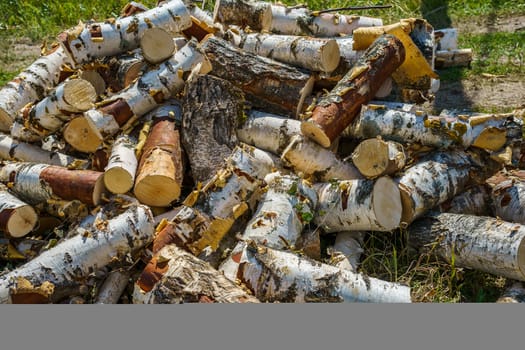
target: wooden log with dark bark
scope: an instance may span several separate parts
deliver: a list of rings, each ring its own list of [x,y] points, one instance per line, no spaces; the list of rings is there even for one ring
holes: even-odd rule
[[[385,80],[405,60],[405,51],[402,43],[392,35],[385,35],[376,40],[354,66],[327,95],[323,96],[313,109],[311,117],[301,125],[302,133],[324,147],[329,147],[358,114],[362,105],[370,101]]]
[[[73,234],[71,238],[66,239],[50,249],[45,251],[25,264],[0,277],[0,303],[31,303],[32,292],[17,296],[17,289],[22,281],[27,281],[36,287],[48,284],[54,288],[54,293],[49,293],[48,297],[51,302],[58,298],[57,293],[76,285],[96,270],[114,261],[122,259],[127,253],[134,251],[143,247],[153,239],[154,232],[153,217],[148,207],[139,205],[130,207],[127,211],[109,220],[100,223],[87,230],[82,228],[82,233]]]
[[[226,41],[216,37],[210,36],[203,41],[202,47],[211,62],[212,68],[210,74],[227,80],[240,87],[254,107],[268,112],[295,117],[302,111],[304,101],[311,93],[314,81],[314,77],[298,69],[273,60],[240,50]]]
[[[189,82],[182,102],[183,106],[183,117],[181,130],[182,142],[184,149],[188,156],[191,168],[191,172],[195,183],[207,181],[224,163],[224,159],[228,157],[238,142],[236,134],[236,130],[244,114],[244,100],[242,92],[227,81],[210,75],[197,76]]]
[[[103,173],[89,170],[71,170],[62,167],[44,164],[19,162],[5,164],[0,170],[0,182],[6,184],[10,184],[10,190],[22,199],[31,204],[37,204],[57,197],[66,200],[78,200],[89,205],[99,205],[103,191],[104,193],[103,177]]]
[[[361,302],[384,303],[411,303],[410,288],[397,283],[388,282],[322,263],[298,256],[292,253],[276,250],[252,243],[247,245],[241,254],[239,272],[237,278],[250,289],[257,298],[263,302]]]
[[[173,244],[163,247],[153,259],[146,266],[145,271],[154,270],[162,270],[162,276],[151,285],[141,278],[135,286],[133,300],[134,304],[171,304],[194,303],[259,303],[257,299],[234,282],[228,279],[208,263],[201,260]]]
[[[9,237],[17,238],[25,236],[34,229],[38,221],[38,216],[33,207],[22,201],[10,193],[9,192],[7,186],[0,183],[0,232],[2,232]]]
[[[418,248],[426,247],[439,256],[449,262],[453,259],[455,266],[470,268],[521,281],[525,281],[525,226],[490,217],[443,213],[429,213],[411,224],[408,228],[408,239],[410,244]]]

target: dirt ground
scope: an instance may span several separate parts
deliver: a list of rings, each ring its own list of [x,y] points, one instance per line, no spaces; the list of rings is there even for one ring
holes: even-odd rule
[[[472,77],[458,82],[441,82],[440,88],[429,107],[437,113],[444,109],[469,110],[490,110],[494,112],[502,112],[525,107],[525,74],[504,76],[484,75]],[[40,53],[40,45],[31,43],[27,40],[18,40],[17,42],[3,43],[0,48],[0,67],[5,70],[13,71],[22,69],[32,63]],[[489,16],[478,19],[466,21],[457,21],[451,25],[459,30],[459,36],[462,32],[483,33],[497,31],[505,31],[512,32],[525,30],[525,15],[512,17],[500,18]]]

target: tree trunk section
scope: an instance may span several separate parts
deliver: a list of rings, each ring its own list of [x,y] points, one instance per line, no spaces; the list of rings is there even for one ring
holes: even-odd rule
[[[189,159],[193,178],[195,183],[207,181],[224,163],[224,159],[230,155],[233,149],[238,143],[236,132],[237,127],[244,114],[244,100],[242,92],[227,81],[208,75],[203,76],[196,76],[188,85],[183,101],[183,118],[181,132],[183,145]]]
[[[120,54],[138,48],[140,44],[140,39],[147,29],[154,27],[162,28],[171,34],[176,34],[191,26],[191,20],[189,12],[183,2],[179,0],[171,0],[147,11],[141,12],[135,15],[107,21],[82,24],[58,35],[58,40],[76,64],[88,63],[98,58]]]
[[[131,85],[139,76],[147,66],[147,65],[143,57],[136,51],[116,56],[111,56],[103,59],[103,65],[97,69],[99,73],[100,73],[110,90],[115,93],[124,89]]]
[[[60,70],[62,65],[68,63],[69,59],[62,48],[58,47],[55,50],[48,54],[39,58],[19,74],[4,87],[0,91],[0,131],[8,132],[19,110],[28,103],[44,98],[48,89],[58,84],[60,77]]]
[[[106,189],[115,194],[122,194],[127,192],[133,188],[138,162],[135,152],[136,140],[127,135],[123,134],[118,137],[114,142],[108,162],[104,172],[104,182]]]
[[[38,221],[38,217],[35,211],[32,207],[11,194],[8,191],[7,187],[0,183],[0,231],[7,235],[9,237],[17,238],[25,236],[34,229]]]
[[[140,202],[148,205],[160,207],[166,207],[180,196],[182,183],[184,172],[179,132],[175,127],[175,123],[173,118],[160,118],[154,121],[143,149],[138,167],[134,190],[134,194]]]
[[[232,25],[238,25],[242,27],[250,27],[251,30],[258,31],[268,31],[272,22],[272,12],[271,3],[241,0],[216,0],[213,15],[214,22],[219,22],[226,26]]]
[[[320,183],[315,185],[319,196],[319,204],[313,221],[327,233],[345,231],[359,231],[363,230],[380,231],[390,231],[399,227],[403,209],[400,192],[396,183],[390,178],[385,176],[374,180],[356,180],[334,181],[330,183]]]
[[[121,269],[111,271],[100,288],[97,296],[94,303],[97,304],[117,304],[119,299],[129,283],[131,272]]]
[[[478,185],[467,189],[450,200],[443,203],[439,206],[441,212],[470,215],[485,216],[493,216],[489,191],[484,185]]]
[[[521,281],[525,281],[525,227],[519,224],[507,222],[500,219],[489,217],[442,213],[434,213],[425,216],[411,224],[408,228],[410,245],[420,248],[430,244],[433,252],[449,262],[453,260],[454,266],[470,268]]]
[[[360,302],[383,303],[411,303],[410,288],[399,284],[384,281],[318,262],[303,257],[299,257],[292,253],[280,251],[261,246],[250,244],[244,250],[241,258],[238,278],[247,286],[261,302]]]
[[[270,59],[240,50],[224,40],[214,37],[209,37],[203,42],[202,47],[211,61],[212,67],[210,74],[227,80],[241,88],[250,102],[257,108],[271,113],[282,114],[295,118],[302,110],[305,98],[310,95],[313,87],[314,77],[295,68]]]
[[[362,247],[364,232],[356,231],[344,231],[336,234],[335,244],[331,248],[330,260],[329,264],[343,270],[347,270],[356,272],[360,261],[361,256],[364,251]]]
[[[491,187],[491,195],[493,211],[495,215],[503,220],[516,223],[525,224],[525,209],[523,203],[525,203],[525,171],[521,170],[511,171],[507,173],[501,172],[488,179],[487,182]]]
[[[54,286],[55,293],[61,289],[73,286],[83,279],[87,278],[89,274],[115,260],[121,259],[126,254],[144,246],[152,240],[154,233],[153,218],[149,209],[144,206],[134,206],[122,214],[82,232],[73,236],[41,254],[27,263],[0,277],[0,303],[12,303],[12,291],[17,289],[17,280],[22,278],[37,286],[47,282]],[[18,298],[19,303],[29,302]]]
[[[46,164],[24,163],[23,162],[6,164],[0,171],[0,181],[4,183],[12,183],[11,191],[28,203],[35,204],[49,200],[57,197],[66,200],[78,200],[89,205],[99,205],[104,188],[103,181],[103,173],[89,170],[70,170],[66,168]]]
[[[171,304],[194,303],[258,303],[258,300],[232,281],[229,280],[207,263],[174,245],[168,245],[160,250],[158,255],[153,258],[146,267],[145,271],[163,270],[163,275],[148,292],[144,291],[139,281],[135,288],[133,302],[137,304]]]
[[[435,65],[437,69],[440,69],[452,67],[470,67],[473,58],[473,54],[472,49],[468,48],[466,49],[457,49],[449,51],[447,50],[440,50],[436,52],[436,56]]]
[[[377,26],[383,25],[382,19],[362,16],[349,15],[345,15],[337,13],[324,13],[316,15],[306,8],[291,8],[278,4],[271,6],[272,14],[272,18],[270,31],[279,34],[308,36],[325,37],[335,37],[344,34],[352,34],[354,30],[360,27]]]
[[[372,138],[363,141],[356,147],[351,156],[353,163],[361,173],[367,178],[375,178],[381,176],[394,174],[399,171],[405,166],[406,160],[406,155],[402,144],[391,141],[385,141],[380,138]]]
[[[338,83],[333,89],[318,102],[312,112],[311,118],[301,124],[302,134],[312,139],[327,149],[359,113],[361,105],[370,101],[385,80],[405,60],[405,51],[401,42],[393,36],[385,35],[376,40],[354,66]]]

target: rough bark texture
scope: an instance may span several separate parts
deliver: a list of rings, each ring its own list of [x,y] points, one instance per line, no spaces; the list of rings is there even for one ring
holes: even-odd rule
[[[376,40],[354,66],[338,83],[333,89],[318,102],[312,112],[311,118],[301,124],[302,134],[312,139],[324,147],[329,147],[358,114],[362,105],[370,101],[385,80],[405,60],[405,51],[402,43],[392,35],[385,35]]]
[[[454,197],[450,200],[446,201],[439,206],[439,209],[443,212],[458,214],[485,216],[493,216],[492,213],[491,202],[489,190],[483,185],[477,185],[462,192]]]
[[[344,34],[352,34],[354,30],[360,27],[379,26],[383,24],[382,20],[378,18],[350,15],[345,15],[337,13],[324,13],[315,15],[309,10],[305,8],[289,8],[283,5],[271,5],[272,14],[271,31],[275,33],[293,35],[308,35],[320,37],[335,37]]]
[[[488,179],[487,182],[491,187],[492,191],[491,190],[492,207],[495,215],[506,221],[525,224],[525,210],[524,206],[525,198],[525,171],[520,170],[505,173],[501,172]]]
[[[219,22],[225,25],[230,25],[234,24],[243,27],[250,27],[250,29],[257,31],[269,30],[272,19],[272,15],[271,4],[266,2],[260,2],[241,0],[217,0],[215,4],[213,17],[215,22]]]
[[[133,302],[137,304],[170,304],[193,303],[258,303],[258,300],[232,281],[229,280],[207,263],[174,245],[168,245],[160,250],[158,255],[149,262],[146,271],[151,265],[154,270],[163,269],[163,275],[146,294],[139,284],[135,286]]]
[[[383,281],[308,259],[303,257],[299,257],[292,253],[275,250],[261,246],[249,244],[244,250],[241,258],[238,277],[254,294],[260,300],[264,302],[359,302],[386,303],[411,303],[410,288],[399,284]]]
[[[9,131],[10,127],[14,120],[18,111],[28,103],[41,99],[45,96],[47,89],[51,88],[59,82],[60,78],[60,69],[62,65],[68,63],[69,59],[62,48],[58,47],[55,50],[41,57],[18,75],[0,90],[0,131]]]
[[[213,65],[210,74],[228,80],[243,90],[247,98],[256,108],[273,113],[282,114],[294,117],[301,112],[305,97],[309,95],[313,87],[314,78],[298,69],[267,58],[261,57],[241,50],[233,46],[226,41],[215,37],[208,37],[201,46]]]
[[[17,289],[17,281],[21,278],[26,279],[35,286],[39,286],[46,282],[51,283],[55,291],[75,285],[80,281],[84,279],[91,273],[115,260],[123,258],[125,254],[143,247],[152,240],[154,232],[153,218],[149,209],[144,206],[134,206],[122,214],[112,219],[96,225],[88,230],[83,229],[82,233],[74,235],[36,257],[27,263],[0,277],[0,303],[12,303],[12,291]],[[18,302],[30,302],[27,300],[18,300]]]
[[[56,197],[67,200],[79,200],[84,203],[91,205],[98,205],[104,188],[102,179],[103,173],[89,170],[70,170],[66,168],[44,164],[26,163],[19,162],[6,164],[0,171],[0,181],[4,183],[12,183],[11,190],[15,193],[22,199],[30,203],[36,204]]]
[[[207,181],[224,163],[224,159],[230,155],[233,149],[238,143],[236,131],[238,125],[243,116],[243,93],[226,80],[207,75],[205,76],[198,76],[190,82],[183,100],[183,119],[181,131],[182,143],[190,161],[193,179],[195,183]]]
[[[410,245],[421,248],[426,245],[430,245],[435,253],[450,262],[453,258],[455,266],[471,268],[517,280],[525,281],[525,226],[490,217],[464,215],[462,214],[434,213],[425,216],[411,224],[408,228]]]
[[[356,180],[334,181],[330,183],[320,183],[315,185],[319,196],[319,204],[314,219],[314,223],[321,227],[326,233],[345,231],[359,231],[363,230],[382,231],[390,231],[399,227],[402,213],[402,206],[400,192],[394,181],[388,177],[382,177],[375,180]]]
[[[97,58],[115,55],[129,51],[139,47],[141,37],[148,28],[155,27],[161,28],[172,34],[178,33],[192,25],[188,10],[181,0],[172,0],[147,11],[114,20],[109,20],[102,23],[94,23],[80,24],[76,27],[58,35],[59,41],[66,51],[77,64],[87,63]]]
[[[35,227],[38,221],[38,217],[34,209],[29,205],[8,192],[8,190],[6,186],[0,183],[0,232],[2,232],[8,236],[16,238],[25,236],[27,234]]]

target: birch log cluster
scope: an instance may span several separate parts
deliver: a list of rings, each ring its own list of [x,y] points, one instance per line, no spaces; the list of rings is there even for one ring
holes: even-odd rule
[[[512,114],[426,113],[421,106],[393,100],[395,89],[408,89],[426,96],[437,91],[438,76],[433,67],[460,64],[456,31],[434,29],[423,19],[404,19],[386,26],[381,19],[249,0],[216,0],[211,14],[192,3],[170,0],[149,8],[133,1],[124,7],[118,18],[85,21],[58,34],[55,46],[0,90],[0,264],[0,303],[379,302],[412,302],[410,286],[367,275],[360,265],[367,256],[366,236],[371,233],[388,236],[405,229],[410,243],[422,251],[432,245],[437,256],[462,267],[476,269],[525,282],[525,176],[519,168],[523,154],[522,119]]]

